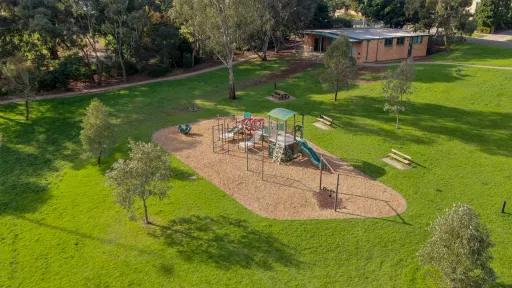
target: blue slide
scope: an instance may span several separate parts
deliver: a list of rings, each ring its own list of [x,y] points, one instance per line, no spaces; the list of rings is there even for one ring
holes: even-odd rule
[[[319,155],[317,153],[305,140],[299,139],[297,142],[302,151],[307,154],[310,159],[312,163],[320,169],[321,167],[321,159]]]

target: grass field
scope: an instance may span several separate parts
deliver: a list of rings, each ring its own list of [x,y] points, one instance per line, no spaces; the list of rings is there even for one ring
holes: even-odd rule
[[[436,61],[443,61],[470,64],[484,65],[495,66],[512,67],[512,49],[506,49],[498,47],[469,43],[465,43],[463,44],[456,44],[452,46],[452,51],[440,53],[433,55],[432,59]]]
[[[465,68],[458,72],[451,66],[422,65],[417,68],[417,77],[407,110],[402,117],[402,129],[394,130],[394,118],[383,112],[380,82],[368,83],[344,92],[337,103],[332,102],[332,97],[318,82],[319,68],[311,69],[279,84],[279,89],[286,90],[298,99],[282,106],[307,114],[306,137],[316,144],[350,162],[359,169],[399,191],[408,200],[408,210],[402,216],[383,219],[346,220],[279,221],[262,218],[245,209],[225,193],[203,179],[192,180],[193,171],[175,159],[172,160],[174,173],[173,187],[168,199],[150,202],[150,216],[160,227],[144,227],[140,221],[130,221],[124,211],[115,204],[112,194],[104,184],[104,172],[116,158],[125,156],[127,138],[149,140],[154,131],[167,126],[242,111],[265,113],[277,105],[263,98],[272,91],[273,85],[263,85],[240,91],[240,99],[233,102],[225,99],[225,71],[217,71],[185,80],[159,83],[97,95],[111,109],[116,121],[117,148],[99,169],[93,160],[81,159],[78,143],[80,118],[92,96],[34,102],[34,120],[23,122],[23,105],[0,106],[0,128],[5,137],[0,151],[0,287],[334,287],[435,287],[440,283],[435,272],[420,265],[416,253],[428,236],[427,228],[436,215],[455,202],[466,202],[476,208],[490,229],[495,243],[493,264],[501,287],[512,286],[512,216],[499,214],[501,202],[511,197],[512,133],[512,72]],[[393,147],[414,157],[422,165],[404,172],[392,169],[380,160]],[[264,64],[252,63],[238,66],[238,78],[248,79],[285,66],[284,60]],[[330,115],[341,127],[330,131],[317,130],[311,124],[319,113]],[[184,112],[193,100],[203,109],[196,113]],[[451,60],[456,56],[444,55]]]

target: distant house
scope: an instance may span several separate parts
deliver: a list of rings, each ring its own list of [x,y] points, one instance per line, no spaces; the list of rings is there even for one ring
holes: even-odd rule
[[[363,28],[359,29],[349,28],[341,29],[309,30],[304,31],[304,50],[307,52],[325,52],[331,43],[342,35],[347,36],[352,44],[352,56],[356,59],[358,63],[366,63],[404,59],[411,57],[423,57],[427,55],[429,37],[429,33],[419,33],[396,29],[376,28]]]

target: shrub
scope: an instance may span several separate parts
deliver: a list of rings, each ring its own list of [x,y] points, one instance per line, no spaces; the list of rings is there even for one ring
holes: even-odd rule
[[[491,28],[487,27],[486,27],[481,26],[477,28],[477,31],[480,33],[486,34],[490,34],[491,32]]]
[[[47,91],[57,89],[68,89],[70,80],[83,80],[89,76],[86,68],[86,64],[80,56],[76,54],[73,54],[66,56],[56,64],[56,67],[52,70],[48,71],[40,76],[38,82],[38,86],[39,90]]]
[[[490,264],[493,258],[490,250],[494,245],[490,238],[489,232],[485,225],[481,223],[478,214],[470,207],[463,204],[455,204],[452,208],[447,210],[444,215],[439,216],[430,228],[432,235],[424,247],[419,253],[420,258],[424,264],[433,266],[443,275],[448,287],[489,287],[495,282],[496,276]]]
[[[333,19],[332,18],[331,22],[334,28],[352,28],[353,26],[352,21],[349,19],[342,17],[337,17]]]
[[[139,74],[139,70],[137,66],[134,62],[129,61],[125,61],[125,65],[126,73],[128,76],[137,74],[138,72]],[[120,69],[119,71],[121,71]]]
[[[183,67],[186,68],[192,68],[194,63],[193,58],[191,53],[184,53],[183,56]]]
[[[166,65],[165,65],[160,64],[149,67],[148,70],[147,75],[150,77],[155,78],[165,76],[168,72],[169,74],[170,70]]]

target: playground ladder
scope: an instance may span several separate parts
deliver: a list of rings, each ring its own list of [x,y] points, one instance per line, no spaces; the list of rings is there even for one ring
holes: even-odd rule
[[[285,147],[284,146],[282,143],[276,143],[273,153],[273,162],[277,162],[279,164],[281,163],[282,157],[283,156]]]

